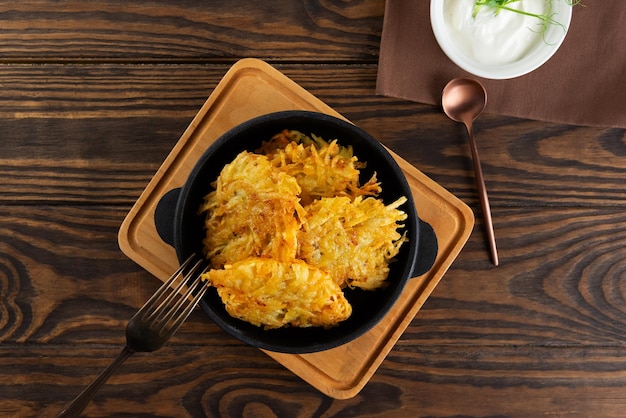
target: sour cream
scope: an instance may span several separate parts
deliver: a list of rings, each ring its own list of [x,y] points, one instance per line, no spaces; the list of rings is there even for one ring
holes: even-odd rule
[[[541,15],[548,13],[554,21],[544,26],[540,19],[515,12],[503,10],[496,14],[493,7],[481,7],[476,17],[472,16],[476,0],[430,0],[430,20],[434,36],[445,55],[460,68],[476,76],[492,79],[509,79],[524,75],[538,68],[553,56],[563,42],[572,18],[572,7],[569,0],[520,0],[507,5],[522,11]]]
[[[496,9],[485,6],[481,7],[476,16],[472,16],[475,0],[444,0],[444,21],[450,37],[460,51],[478,62],[489,65],[500,65],[513,63],[522,59],[540,43],[544,42],[541,23],[537,18],[501,9],[496,15]],[[508,7],[536,14],[544,14],[550,6],[550,0],[523,0],[517,2],[509,3]]]

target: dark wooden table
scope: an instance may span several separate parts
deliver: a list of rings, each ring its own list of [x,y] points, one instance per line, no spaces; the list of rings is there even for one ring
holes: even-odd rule
[[[244,56],[264,59],[361,127],[472,207],[478,220],[466,247],[368,384],[355,398],[341,401],[326,397],[263,353],[227,335],[197,310],[172,341],[157,353],[135,355],[115,374],[85,411],[85,416],[226,416],[230,417],[433,416],[513,416],[622,417],[626,412],[626,145],[625,130],[561,125],[488,114],[477,120],[476,133],[491,202],[501,265],[495,269],[489,260],[464,127],[449,121],[437,107],[375,95],[377,63],[384,10],[384,0],[184,1],[28,1],[1,2],[0,7],[0,416],[25,417],[54,416],[117,355],[123,344],[126,321],[161,283],[129,259],[118,249],[117,234],[122,220],[207,97],[232,64]]]

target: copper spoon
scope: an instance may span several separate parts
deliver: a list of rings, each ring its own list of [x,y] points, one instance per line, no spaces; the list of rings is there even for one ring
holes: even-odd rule
[[[473,122],[481,113],[486,105],[487,95],[485,90],[481,83],[475,80],[467,78],[457,78],[450,81],[443,90],[442,95],[442,106],[444,111],[449,118],[457,122],[463,123],[466,127],[469,135],[469,139],[473,162],[477,187],[491,253],[492,261],[496,267],[499,263],[489,202],[485,185],[477,148],[473,132]]]

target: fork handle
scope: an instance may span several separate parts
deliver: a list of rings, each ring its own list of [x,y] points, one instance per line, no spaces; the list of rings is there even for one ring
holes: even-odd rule
[[[58,418],[74,417],[78,417],[80,414],[86,407],[101,387],[126,359],[128,359],[135,351],[127,345],[126,345],[117,357],[94,381],[79,394],[66,409],[59,413]]]

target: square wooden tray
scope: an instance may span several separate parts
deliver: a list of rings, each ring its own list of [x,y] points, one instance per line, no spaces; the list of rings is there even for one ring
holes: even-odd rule
[[[174,249],[160,239],[154,223],[154,212],[159,199],[170,190],[182,186],[196,162],[210,144],[229,129],[256,116],[283,110],[310,110],[343,117],[334,110],[265,62],[255,59],[243,59],[235,64],[227,73],[210,96],[159,169],[125,219],[119,231],[119,244],[122,251],[130,258],[164,282],[179,265]],[[410,281],[390,312],[369,332],[348,344],[323,352],[299,355],[263,351],[322,392],[333,398],[346,399],[355,396],[364,387],[436,286],[465,244],[474,226],[474,215],[469,207],[400,157],[392,153],[405,174],[412,189],[420,218],[432,226],[437,236],[439,249],[435,264],[429,272]]]

